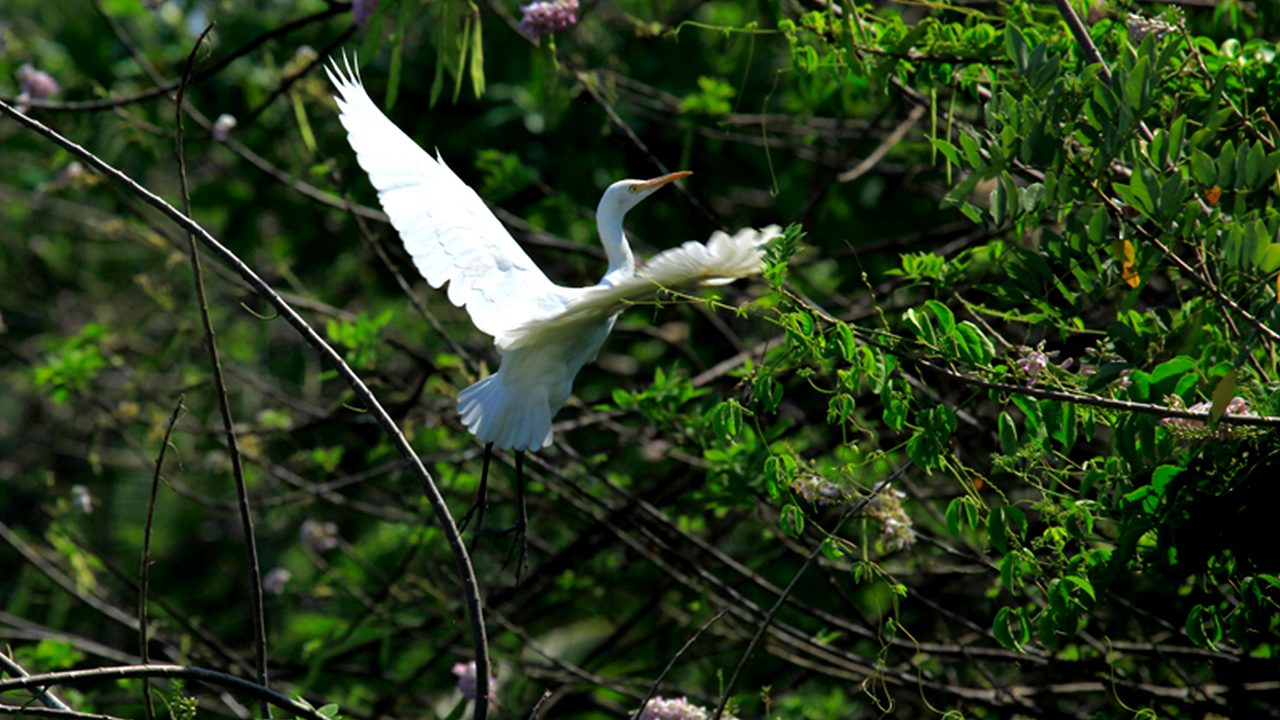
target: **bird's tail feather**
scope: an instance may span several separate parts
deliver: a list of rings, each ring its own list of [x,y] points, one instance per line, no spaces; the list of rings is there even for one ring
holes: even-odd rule
[[[545,393],[529,392],[529,388],[523,388],[521,392],[511,392],[505,384],[502,370],[462,390],[458,397],[458,412],[467,429],[483,443],[493,443],[497,448],[516,450],[536,450],[550,443],[552,435],[551,414]]]

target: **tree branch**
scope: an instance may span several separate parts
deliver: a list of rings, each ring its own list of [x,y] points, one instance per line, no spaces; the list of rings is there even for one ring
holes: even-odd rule
[[[26,116],[4,101],[0,101],[0,112],[12,118],[20,124],[63,148],[160,212],[182,228],[192,233],[208,248],[229,265],[260,295],[269,302],[302,337],[311,346],[334,367],[390,438],[417,478],[440,523],[455,559],[463,585],[463,594],[471,626],[473,647],[479,672],[488,673],[491,669],[479,588],[470,559],[448,507],[435,482],[403,434],[369,388],[336,351],[267,283],[234,253],[219,242],[200,225],[155,194],[89,151],[36,120]],[[488,697],[480,693],[475,704],[474,720],[487,718]]]

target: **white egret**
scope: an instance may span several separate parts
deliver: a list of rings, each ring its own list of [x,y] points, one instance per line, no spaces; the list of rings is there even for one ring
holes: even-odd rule
[[[450,302],[466,309],[478,330],[493,337],[501,359],[498,371],[460,392],[457,409],[464,424],[486,447],[482,494],[491,447],[516,451],[518,480],[523,451],[541,449],[552,441],[552,417],[565,405],[577,372],[596,356],[625,304],[652,297],[657,287],[671,288],[698,283],[720,284],[761,271],[764,243],[779,233],[775,225],[760,232],[748,229],[731,236],[718,232],[705,244],[692,241],[661,253],[639,270],[622,227],[625,214],[659,188],[692,173],[680,171],[649,180],[620,180],[607,188],[596,210],[597,228],[607,256],[608,270],[598,284],[583,288],[556,286],[532,261],[474,191],[437,157],[433,158],[390,121],[369,97],[347,59],[344,68],[334,61],[327,71],[339,94],[335,98],[350,143],[379,196],[380,202],[421,274],[435,289],[447,285]]]

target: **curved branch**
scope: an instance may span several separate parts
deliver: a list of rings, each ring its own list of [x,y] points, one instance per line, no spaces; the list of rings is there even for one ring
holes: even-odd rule
[[[434,480],[393,420],[364,382],[335,350],[265,281],[234,253],[219,242],[200,225],[155,194],[89,151],[36,120],[24,115],[7,103],[0,101],[0,112],[11,117],[20,124],[60,146],[159,211],[183,229],[193,234],[208,248],[230,266],[260,295],[269,302],[322,357],[328,360],[390,438],[417,478],[438,519],[453,553],[463,585],[463,592],[472,632],[472,643],[479,672],[490,672],[489,656],[479,588],[470,559],[449,509]],[[488,697],[481,693],[476,699],[474,719],[481,720],[487,717]]]
[[[236,690],[254,698],[285,709],[297,716],[311,720],[331,720],[316,710],[275,691],[249,680],[205,668],[166,664],[162,665],[131,665],[47,673],[0,681],[0,693],[15,690],[54,685],[77,685],[137,678],[172,678],[197,681],[206,684]]]

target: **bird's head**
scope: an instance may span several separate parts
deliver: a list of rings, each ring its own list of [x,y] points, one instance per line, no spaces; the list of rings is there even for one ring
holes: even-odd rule
[[[616,182],[608,187],[602,197],[597,210],[598,216],[607,216],[620,218],[647,197],[660,188],[674,181],[691,175],[691,171],[679,171],[648,180],[627,179]]]

